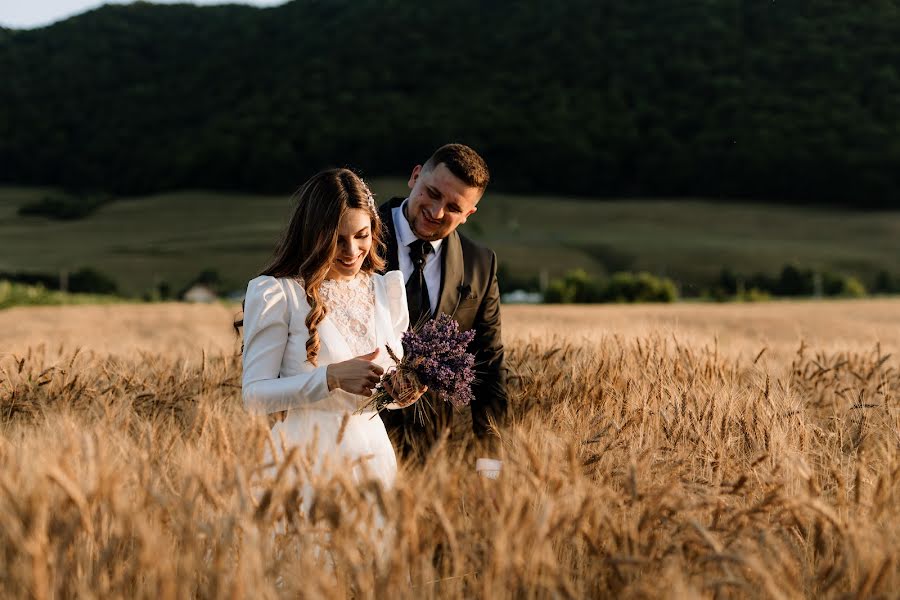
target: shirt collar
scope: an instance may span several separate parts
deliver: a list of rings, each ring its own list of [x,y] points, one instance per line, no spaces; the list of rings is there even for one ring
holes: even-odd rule
[[[418,239],[412,230],[405,216],[404,212],[408,202],[407,197],[400,206],[399,211],[395,216],[394,220],[394,224],[400,243],[403,247],[408,247],[408,245]],[[441,239],[430,242],[435,252],[436,256],[444,240]]]

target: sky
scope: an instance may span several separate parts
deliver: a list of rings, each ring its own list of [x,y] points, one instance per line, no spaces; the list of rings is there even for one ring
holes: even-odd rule
[[[40,27],[98,7],[104,4],[129,4],[133,0],[0,0],[0,26],[21,29]],[[234,0],[230,2],[226,0],[152,0],[156,3],[165,3],[169,4],[189,2],[196,5],[209,5],[233,3],[260,6],[274,6],[283,3],[287,0]]]

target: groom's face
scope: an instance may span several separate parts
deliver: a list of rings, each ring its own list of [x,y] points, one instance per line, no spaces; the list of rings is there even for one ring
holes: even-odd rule
[[[483,194],[483,190],[468,185],[452,173],[443,162],[432,169],[424,170],[419,164],[415,167],[408,182],[410,193],[406,216],[412,230],[419,239],[431,241],[445,238],[477,211],[477,204]]]

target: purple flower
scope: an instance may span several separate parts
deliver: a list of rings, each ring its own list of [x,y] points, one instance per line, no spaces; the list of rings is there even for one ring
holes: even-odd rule
[[[441,399],[458,407],[468,405],[473,398],[472,385],[475,380],[475,356],[466,349],[476,335],[473,330],[460,332],[458,323],[450,316],[442,313],[436,319],[427,321],[419,328],[405,332],[402,337],[404,356],[400,366],[409,368],[416,373],[419,381],[437,393]]]
[[[420,383],[428,386],[429,391],[436,393],[441,400],[456,407],[467,406],[473,399],[472,386],[475,381],[475,356],[466,350],[476,334],[473,330],[460,332],[458,323],[449,315],[442,313],[435,319],[426,321],[415,328],[404,332],[401,339],[405,355],[399,361],[388,345],[387,350],[397,364],[398,370],[413,374]],[[367,406],[380,410],[394,401],[380,383]]]

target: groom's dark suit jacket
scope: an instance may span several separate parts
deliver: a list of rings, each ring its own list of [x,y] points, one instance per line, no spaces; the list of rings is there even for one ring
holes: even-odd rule
[[[443,240],[441,251],[442,268],[438,307],[434,314],[446,313],[455,318],[462,330],[475,329],[475,337],[469,349],[475,352],[477,383],[473,386],[474,400],[471,405],[473,431],[480,439],[488,435],[490,419],[501,425],[507,414],[506,368],[504,362],[504,349],[501,339],[500,294],[496,275],[498,262],[492,250],[480,246],[455,231]],[[395,198],[380,206],[379,213],[384,227],[383,236],[386,246],[386,270],[399,270],[397,240],[391,211],[402,204],[404,198]],[[433,442],[436,431],[421,431],[421,424],[412,424],[408,414],[412,407],[404,410],[382,412],[382,418],[396,440],[397,429],[425,438],[424,443]],[[447,404],[432,399],[432,405],[448,408]]]

